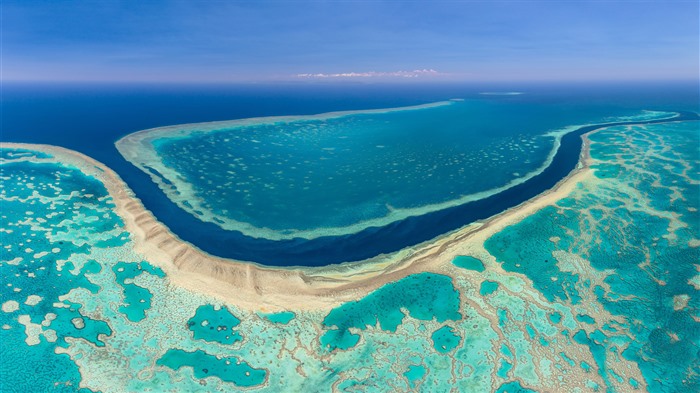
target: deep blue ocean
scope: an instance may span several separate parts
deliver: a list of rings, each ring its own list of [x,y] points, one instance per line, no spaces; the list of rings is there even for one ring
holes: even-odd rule
[[[213,224],[200,221],[171,202],[147,175],[123,159],[114,146],[114,142],[125,135],[148,128],[169,125],[265,116],[318,114],[325,112],[409,106],[457,98],[507,100],[527,106],[552,106],[552,117],[561,117],[580,109],[624,116],[640,110],[698,111],[698,87],[696,83],[594,84],[484,85],[438,84],[434,85],[338,84],[227,85],[59,84],[4,83],[2,90],[2,114],[0,140],[4,141],[58,145],[84,153],[104,163],[119,174],[148,208],[179,237],[214,255],[280,266],[306,265],[315,266],[363,259],[426,241],[478,219],[486,218],[533,196],[550,187],[569,172],[578,158],[580,143],[576,134],[562,140],[561,152],[549,170],[536,180],[490,200],[406,220],[380,228],[370,228],[354,235],[320,238],[309,241],[298,239],[282,241],[249,238],[237,232],[226,231]],[[481,96],[484,91],[519,91],[525,93],[517,96]],[[531,128],[544,120],[533,116],[526,125]]]

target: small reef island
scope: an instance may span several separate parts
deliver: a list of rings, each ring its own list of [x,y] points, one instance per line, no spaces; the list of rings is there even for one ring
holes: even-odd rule
[[[351,230],[360,232],[411,217],[486,199],[540,177],[562,151],[561,139],[571,134],[579,142],[572,170],[553,187],[488,218],[463,225],[440,236],[362,261],[322,266],[274,266],[215,256],[177,237],[148,210],[113,170],[83,154],[56,146],[2,143],[2,151],[3,285],[2,314],[3,385],[15,391],[147,391],[450,391],[692,391],[699,387],[697,346],[700,322],[697,312],[700,281],[698,115],[690,112],[642,112],[596,125],[569,127],[558,133],[509,136],[499,142],[531,140],[532,149],[508,158],[529,163],[529,172],[497,176],[498,158],[488,181],[460,194],[440,194],[420,207],[400,193],[390,195],[395,208],[382,210],[372,199],[362,203],[369,207],[345,213],[333,205],[346,189],[332,188],[332,179],[312,178],[313,164],[278,162],[283,168],[298,165],[299,178],[274,181],[252,177],[243,160],[221,159],[233,149],[270,160],[271,153],[250,148],[253,143],[287,157],[321,161],[335,150],[345,150],[351,162],[370,140],[344,141],[358,124],[385,123],[384,115],[429,116],[461,115],[429,112],[463,104],[462,100],[397,110],[334,114],[297,118],[271,118],[169,127],[128,135],[116,143],[121,153],[154,179],[181,212],[232,230],[280,242],[306,213],[293,212],[282,230],[262,222],[244,206],[245,197],[229,200],[230,187],[218,192],[224,174],[256,202],[275,184],[286,186],[300,179],[321,182],[330,199],[327,206],[303,201],[316,221],[313,211],[336,212],[338,225],[320,234],[305,227],[294,239],[300,247],[321,237],[341,248]],[[279,146],[278,140],[311,133],[317,142]],[[359,162],[352,173],[343,175],[343,185],[369,177]],[[449,177],[452,164],[423,176]],[[318,195],[292,189],[293,201]],[[38,361],[45,365],[30,374],[8,372],[27,369]],[[304,151],[288,151],[311,147],[321,158]],[[259,174],[278,174],[276,167]],[[345,144],[331,147],[329,138]],[[481,149],[464,155],[468,161]]]
[[[700,4],[697,0],[650,1],[472,0],[48,1],[2,0],[0,15],[0,393],[326,393],[699,393],[700,387]]]

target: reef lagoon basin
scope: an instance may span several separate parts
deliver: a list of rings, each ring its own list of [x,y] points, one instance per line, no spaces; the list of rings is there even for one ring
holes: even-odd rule
[[[507,124],[493,124],[483,128],[485,119],[498,119],[505,109],[484,101],[465,101],[453,100],[418,106],[289,118],[267,118],[208,124],[175,126],[138,133],[117,141],[117,146],[125,157],[151,175],[174,202],[200,219],[216,223],[225,229],[241,231],[244,235],[275,240],[298,237],[309,239],[322,236],[351,234],[371,226],[383,226],[398,220],[474,200],[526,179],[546,165],[556,140],[555,135],[543,135],[528,127],[509,127],[519,123],[513,115]]]
[[[261,237],[273,240],[345,235],[488,197],[527,180],[540,173],[550,164],[563,135],[576,127],[565,128],[549,106],[516,104],[473,99],[468,101],[452,100],[410,107],[346,112],[287,118],[278,117],[166,127],[132,134],[118,141],[117,146],[123,156],[150,175],[173,202],[200,219],[217,224],[227,230],[237,230],[250,237]],[[674,113],[642,111],[635,118],[642,120],[671,117]]]

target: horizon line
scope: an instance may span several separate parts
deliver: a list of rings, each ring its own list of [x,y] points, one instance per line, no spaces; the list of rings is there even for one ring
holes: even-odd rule
[[[190,85],[197,84],[203,85],[210,84],[245,85],[270,85],[274,84],[293,85],[376,85],[383,84],[406,85],[453,84],[492,84],[525,83],[641,83],[679,82],[700,83],[700,76],[693,78],[681,78],[677,77],[659,78],[590,78],[512,79],[428,79],[409,78],[389,79],[321,79],[260,79],[238,80],[223,79],[219,80],[173,79],[3,79],[0,85],[9,84],[31,83],[62,84],[67,83],[90,84],[176,84]]]

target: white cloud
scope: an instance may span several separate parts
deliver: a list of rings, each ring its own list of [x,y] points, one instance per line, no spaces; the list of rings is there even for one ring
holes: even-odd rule
[[[376,77],[391,78],[398,77],[409,78],[428,77],[444,75],[433,69],[417,69],[419,70],[405,71],[383,72],[369,71],[371,72],[359,72],[337,73],[309,73],[297,74],[296,77],[301,78],[321,78],[319,79],[328,78],[372,78]]]

